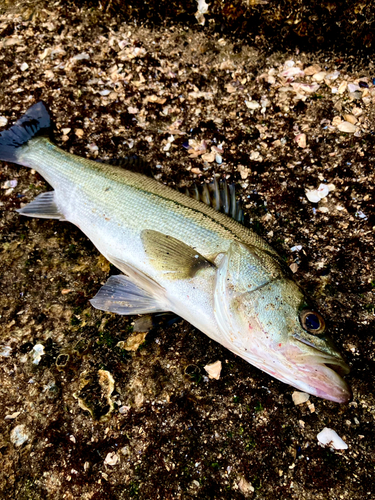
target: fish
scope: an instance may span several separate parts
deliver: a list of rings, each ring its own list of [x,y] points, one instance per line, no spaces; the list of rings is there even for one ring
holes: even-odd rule
[[[54,219],[73,223],[90,239],[101,254],[123,273],[111,276],[90,301],[94,308],[122,315],[137,315],[170,312],[185,319],[208,336],[251,364],[275,378],[304,392],[338,403],[347,403],[351,398],[351,390],[343,377],[349,373],[349,367],[331,339],[325,320],[294,279],[286,263],[266,241],[240,222],[242,215],[227,185],[214,182],[200,194],[197,189],[191,197],[136,171],[74,155],[61,149],[51,140],[52,120],[47,105],[42,101],[32,105],[14,125],[0,134],[0,160],[35,169],[54,189],[40,194],[28,204],[16,211],[24,216]]]

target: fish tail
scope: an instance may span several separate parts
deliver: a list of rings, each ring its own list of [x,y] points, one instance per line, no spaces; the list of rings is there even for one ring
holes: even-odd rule
[[[52,127],[52,123],[50,115],[46,105],[42,100],[29,108],[23,116],[10,128],[0,133],[0,160],[18,163],[19,148],[26,144],[29,140],[38,135],[49,135]]]

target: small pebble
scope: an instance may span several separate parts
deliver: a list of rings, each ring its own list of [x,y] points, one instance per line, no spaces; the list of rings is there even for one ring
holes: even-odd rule
[[[369,88],[369,84],[368,86],[367,82],[363,81],[359,81],[358,85],[359,85],[360,88]]]
[[[317,210],[322,213],[327,213],[329,212],[329,208],[327,207],[321,207]]]
[[[254,492],[254,488],[251,483],[248,482],[244,477],[240,477],[240,479],[238,483],[238,488],[245,497]]]
[[[3,183],[2,188],[3,189],[15,188],[17,186],[18,182],[15,178],[14,180],[8,180]]]
[[[343,115],[345,121],[346,121],[354,125],[355,124],[356,124],[358,120],[357,119],[354,115],[348,114],[344,114],[346,115]]]
[[[359,86],[352,83],[349,83],[348,86],[348,91],[352,93],[360,90],[360,87]]]
[[[323,81],[326,75],[326,73],[325,71],[321,71],[315,74],[314,74],[312,78],[316,81],[319,82]]]
[[[4,420],[11,420],[17,418],[21,413],[21,411],[16,411],[18,412],[15,412],[11,414],[6,415],[4,418]]]
[[[8,121],[8,119],[6,117],[2,116],[0,116],[0,127],[5,127],[7,125]]]
[[[289,266],[292,272],[295,273],[298,271],[298,265],[295,263],[293,263]]]
[[[140,110],[136,107],[130,106],[128,108],[128,113],[131,114],[137,114],[139,111]]]
[[[124,349],[128,351],[137,351],[140,345],[145,341],[147,334],[147,332],[139,332],[128,337],[126,341],[121,341],[116,344],[116,346],[122,349]]]
[[[90,58],[89,54],[88,54],[84,52],[85,53],[81,53],[73,57],[72,59],[76,61],[87,60],[91,59]]]
[[[303,133],[298,135],[295,138],[295,140],[300,148],[306,148],[306,134]]]
[[[99,150],[98,146],[94,143],[91,143],[86,146],[91,152],[95,152]]]
[[[26,426],[21,424],[17,426],[13,429],[12,430],[10,434],[10,441],[17,447],[18,447],[25,443],[29,438],[29,437],[26,431]]]
[[[258,102],[254,101],[247,101],[246,99],[245,103],[248,109],[254,110],[259,108],[260,106],[260,104]]]
[[[126,405],[122,405],[119,409],[119,413],[122,414],[123,414],[127,413],[130,409],[131,407]]]
[[[29,65],[25,62],[21,64],[20,69],[22,71],[26,71],[29,67]]]
[[[342,82],[341,82],[338,88],[338,91],[336,91],[340,94],[342,94],[346,91],[347,87],[347,83],[348,82],[344,81]]]
[[[292,398],[295,405],[299,405],[304,403],[308,401],[310,397],[310,395],[304,392],[296,391],[294,391],[292,395]]]
[[[216,154],[215,158],[216,164],[217,162],[220,166],[221,165],[223,160],[222,159],[221,155],[217,154]]]
[[[317,63],[306,68],[305,69],[304,71],[306,76],[311,76],[316,74],[321,71],[321,68]]]

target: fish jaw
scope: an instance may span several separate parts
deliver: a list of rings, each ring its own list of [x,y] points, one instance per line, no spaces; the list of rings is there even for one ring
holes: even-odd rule
[[[341,375],[349,373],[349,367],[340,355],[334,356],[327,355],[310,347],[310,352],[306,354],[304,345],[302,349],[290,342],[285,345],[265,345],[258,342],[254,342],[245,349],[243,346],[231,346],[231,350],[255,366],[277,379],[302,391],[318,397],[339,403],[346,403],[351,399],[352,395],[350,388]]]
[[[348,374],[350,369],[338,351],[332,351],[333,353],[329,354],[311,346],[307,346],[296,339],[292,339],[286,347],[284,356],[298,368],[298,383],[302,386],[304,391],[321,398],[340,403],[346,403],[351,399],[352,395],[350,388],[342,376]]]

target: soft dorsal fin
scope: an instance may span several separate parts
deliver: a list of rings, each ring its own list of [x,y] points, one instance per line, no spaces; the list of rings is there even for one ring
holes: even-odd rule
[[[99,163],[103,163],[118,167],[124,168],[153,178],[150,165],[145,159],[136,155],[132,155],[132,156],[116,158],[106,159],[107,160],[100,159],[94,160]]]
[[[194,184],[191,188],[186,188],[185,193],[188,196],[204,203],[219,211],[223,212],[242,224],[244,223],[244,216],[241,201],[236,201],[235,184],[233,183],[228,185],[227,180],[220,180],[219,182],[215,176],[212,182],[201,185]]]
[[[231,217],[239,223],[244,224],[244,215],[241,202],[236,200],[236,187],[234,183],[228,184],[225,179],[220,181],[214,176],[213,180],[209,183],[205,183],[201,185],[193,184],[190,188],[186,188],[183,194],[202,202],[218,211],[220,211]],[[100,159],[94,160],[100,163],[105,163],[110,165],[124,168],[153,178],[152,170],[149,163],[143,158],[136,155],[133,155],[128,157],[114,158],[106,160]]]

